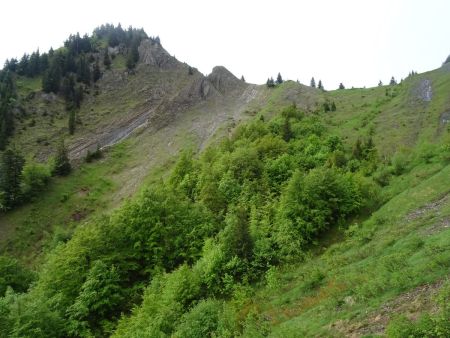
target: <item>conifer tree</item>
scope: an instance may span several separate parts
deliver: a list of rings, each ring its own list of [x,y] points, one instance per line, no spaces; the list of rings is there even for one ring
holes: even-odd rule
[[[40,72],[40,54],[38,49],[37,51],[32,53],[29,60],[29,64],[27,72],[27,76],[33,77],[38,75]]]
[[[90,85],[91,78],[91,74],[89,65],[84,53],[80,54],[79,59],[77,65],[77,80],[81,82],[82,82],[88,86]]]
[[[245,82],[245,79],[243,75],[241,77],[241,81]]]
[[[24,54],[18,64],[17,71],[18,74],[21,75],[25,76],[28,75],[29,63],[29,56],[26,54]]]
[[[71,170],[71,165],[68,156],[68,152],[63,140],[61,140],[57,150],[57,153],[55,157],[55,161],[54,166],[52,171],[53,175],[65,176],[69,174]]]
[[[12,134],[14,129],[13,108],[15,104],[16,93],[14,84],[13,79],[9,71],[0,72],[0,150],[5,149],[9,138]]]
[[[106,69],[110,69],[111,67],[111,61],[107,47],[104,52],[104,58],[103,63],[106,68]]]
[[[313,76],[310,82],[310,86],[313,88],[316,88],[316,85],[314,77]]]
[[[318,89],[323,90],[324,90],[324,88],[321,80],[319,80],[318,85]]]
[[[272,77],[270,78],[268,78],[266,83],[267,87],[271,88],[275,87],[275,83]]]
[[[74,98],[74,103],[76,108],[80,108],[81,102],[83,98],[83,85],[79,84],[75,89]]]
[[[390,81],[390,85],[392,86],[397,84],[397,83],[394,77],[392,76]]]
[[[336,105],[334,101],[331,103],[331,108],[330,106],[331,111],[336,111],[337,107],[336,109]]]
[[[289,116],[287,115],[286,114],[285,118],[282,131],[282,134],[284,141],[289,142],[293,135],[291,128]]]
[[[61,71],[59,63],[54,58],[50,64],[49,69],[45,72],[42,80],[43,90],[48,93],[52,92],[54,93],[58,93],[60,88],[61,76]]]
[[[101,73],[98,58],[95,61],[93,69],[93,81],[96,82],[100,79],[101,75]]]
[[[378,84],[379,87],[383,86],[383,84],[381,80],[380,80]]]
[[[75,125],[76,121],[75,116],[75,110],[73,109],[72,108],[69,112],[68,126],[69,130],[69,134],[72,135],[74,134],[75,130]]]
[[[340,91],[341,90],[345,89],[345,87],[342,82],[341,84],[340,82],[339,87]]]
[[[282,77],[280,73],[278,73],[276,83],[278,84],[282,84],[283,82],[283,81]]]
[[[20,202],[21,196],[21,185],[22,171],[25,161],[23,157],[17,152],[15,148],[9,148],[3,152],[0,164],[0,207],[3,208],[8,209]]]

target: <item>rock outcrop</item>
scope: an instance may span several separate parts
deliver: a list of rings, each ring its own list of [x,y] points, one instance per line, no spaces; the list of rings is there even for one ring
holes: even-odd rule
[[[222,94],[227,94],[234,91],[238,90],[241,92],[247,85],[246,83],[236,77],[229,71],[225,67],[221,66],[217,66],[213,68],[212,73],[207,76],[208,81]]]
[[[150,39],[147,39],[142,41],[138,49],[140,58],[140,60],[143,64],[155,66],[164,69],[172,69],[182,64],[178,61],[165,50],[160,43]]]

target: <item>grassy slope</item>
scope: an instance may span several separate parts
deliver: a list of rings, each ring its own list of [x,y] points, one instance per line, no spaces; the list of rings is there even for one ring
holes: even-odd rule
[[[271,337],[321,336],[326,337],[377,335],[382,333],[389,319],[402,312],[413,318],[417,318],[418,314],[430,308],[430,295],[423,296],[427,301],[420,301],[421,297],[411,291],[421,285],[433,285],[439,280],[449,278],[450,258],[450,205],[449,188],[450,167],[435,159],[426,164],[418,164],[409,173],[393,178],[389,186],[383,189],[385,196],[394,196],[367,220],[359,224],[355,222],[352,228],[361,230],[345,234],[342,230],[332,235],[336,240],[342,236],[346,239],[331,246],[305,262],[269,272],[264,286],[260,287],[244,307],[248,311],[256,311],[260,316],[259,327],[271,327]],[[332,132],[341,135],[351,144],[360,136],[372,134],[381,154],[391,155],[396,151],[405,147],[417,151],[426,142],[437,142],[448,133],[446,126],[439,123],[441,113],[450,109],[450,77],[447,71],[439,69],[407,80],[396,88],[394,97],[386,96],[386,90],[391,91],[389,87],[335,91],[324,94],[327,98],[336,102],[338,109],[336,113],[322,113]],[[429,104],[416,99],[416,88],[422,79],[432,80],[433,99]],[[397,299],[402,304],[396,308],[386,306]],[[399,296],[409,291],[414,295],[409,298]],[[434,287],[426,287],[426,292],[430,293]]]
[[[365,328],[369,327],[368,332],[381,333],[375,319],[370,322],[372,312],[377,312],[384,303],[402,293],[425,283],[432,283],[439,279],[447,277],[450,265],[450,230],[447,223],[450,218],[449,187],[441,182],[447,181],[450,174],[450,166],[446,166],[436,174],[422,182],[414,188],[406,190],[388,202],[358,228],[364,229],[355,236],[348,232],[347,239],[326,249],[324,253],[296,266],[290,266],[270,274],[267,285],[258,291],[248,306],[256,308],[263,318],[267,319],[272,329],[271,336],[277,337],[316,336],[347,336],[353,334],[361,336]],[[403,311],[421,312],[420,308],[412,306]],[[417,172],[413,170],[405,179],[413,180]]]

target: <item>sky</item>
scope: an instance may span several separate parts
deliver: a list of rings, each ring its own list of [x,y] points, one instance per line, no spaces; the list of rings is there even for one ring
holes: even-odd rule
[[[275,78],[279,71],[284,79],[298,80],[302,83],[309,84],[311,77],[322,81],[326,89],[336,89],[341,81],[347,87],[375,86],[380,80],[386,84],[393,75],[398,80],[407,76],[411,70],[422,72],[438,68],[450,53],[450,0],[318,0],[314,1],[292,0],[195,0],[99,1],[18,0],[1,2],[0,9],[2,16],[0,23],[0,64],[10,57],[20,58],[25,52],[30,53],[38,48],[41,52],[61,46],[70,33],[91,34],[94,28],[104,23],[122,24],[125,29],[129,26],[143,27],[149,36],[159,36],[165,49],[179,60],[189,64],[205,74],[209,74],[214,66],[222,65],[239,77],[243,74],[247,82],[262,84],[271,76]]]

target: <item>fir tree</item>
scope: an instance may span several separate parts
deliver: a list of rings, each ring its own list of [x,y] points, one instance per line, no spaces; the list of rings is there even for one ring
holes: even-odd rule
[[[334,101],[331,103],[331,108],[330,106],[331,111],[334,111],[332,112],[336,111],[337,107],[336,109],[336,105]]]
[[[8,142],[8,138],[12,135],[14,129],[13,108],[15,104],[16,93],[14,84],[13,79],[9,71],[0,72],[0,150],[4,150]]]
[[[60,88],[61,76],[61,69],[59,64],[55,58],[54,58],[50,64],[49,68],[44,74],[42,81],[43,90],[48,93],[52,92],[54,93],[58,93]]]
[[[69,112],[68,127],[70,136],[71,135],[73,135],[75,131],[75,125],[76,121],[75,110],[73,109],[72,108]]]
[[[280,73],[278,73],[276,81],[277,84],[282,84],[283,82],[283,81],[282,77]]]
[[[62,94],[64,97],[66,104],[66,109],[71,110],[69,109],[73,109],[75,98],[75,80],[73,74],[70,74],[63,78],[61,89]]]
[[[53,175],[65,176],[69,174],[71,170],[71,165],[68,156],[68,152],[63,140],[61,140],[57,150],[57,155],[56,153],[54,165],[52,172]]]
[[[392,86],[397,84],[397,83],[394,77],[392,76],[390,81],[390,85]]]
[[[74,102],[76,108],[80,108],[83,97],[83,85],[79,84],[75,89]]]
[[[312,88],[316,88],[316,86],[314,77],[313,76],[310,82],[310,85]]]
[[[18,64],[17,71],[18,74],[24,76],[28,75],[29,70],[29,56],[26,54],[24,54]]]
[[[93,69],[93,81],[96,82],[100,79],[101,75],[101,73],[98,58],[95,61]]]
[[[287,143],[293,136],[293,134],[291,128],[289,116],[286,115],[285,118],[283,126],[282,133],[283,138]]]
[[[317,87],[319,88],[317,89],[324,90],[324,88],[321,80],[319,80],[318,85]]]
[[[340,91],[341,90],[345,89],[345,87],[342,82],[341,84],[340,82],[339,87]]]
[[[355,159],[361,160],[363,157],[363,147],[362,142],[360,138],[358,138],[352,149],[352,157]]]
[[[47,53],[43,53],[40,57],[39,65],[40,67],[39,73],[41,74],[45,72],[48,69],[49,65],[49,58]]]
[[[89,65],[84,53],[79,56],[79,57],[77,65],[77,81],[82,82],[88,86],[90,85],[91,78],[91,74]]]
[[[241,81],[245,82],[245,79],[243,75],[241,77]]]
[[[20,202],[21,196],[21,185],[22,171],[25,161],[23,157],[13,148],[5,150],[2,155],[0,165],[0,207],[3,208],[8,209]]]
[[[381,80],[380,80],[378,84],[379,87],[383,86],[383,84]]]
[[[104,58],[103,63],[106,68],[106,69],[110,69],[111,67],[111,61],[107,47],[104,52]]]
[[[31,77],[37,76],[40,72],[40,54],[38,49],[37,51],[32,53],[29,60],[29,64],[27,72],[27,75]]]
[[[271,88],[275,87],[275,83],[272,77],[270,78],[268,78],[266,84],[268,88]]]

